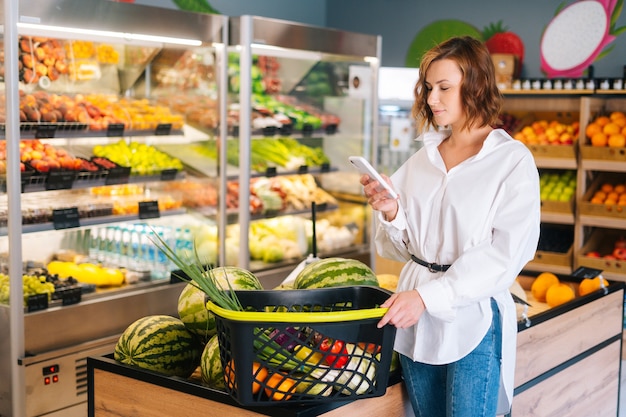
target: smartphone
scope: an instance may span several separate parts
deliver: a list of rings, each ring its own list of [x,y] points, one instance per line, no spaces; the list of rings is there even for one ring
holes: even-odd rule
[[[389,194],[391,198],[395,199],[399,198],[397,194],[393,189],[382,177],[372,166],[366,159],[360,156],[350,156],[349,160],[353,166],[355,166],[360,173],[369,175],[373,179],[379,182],[380,186],[384,188]]]

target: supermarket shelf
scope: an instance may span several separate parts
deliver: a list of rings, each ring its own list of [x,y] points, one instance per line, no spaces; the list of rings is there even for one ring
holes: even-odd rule
[[[597,160],[581,159],[581,168],[584,170],[607,171],[614,172],[626,172],[626,155],[625,160],[621,161],[617,160],[613,161],[609,160]]]
[[[557,213],[543,212],[542,210],[541,217],[541,222],[544,223],[568,224],[574,225],[575,221],[573,213]]]
[[[580,215],[579,220],[582,226],[592,226],[605,228],[618,229],[626,229],[626,219],[622,219],[614,217],[591,216],[587,215]]]
[[[572,158],[559,158],[539,157],[535,157],[535,161],[537,166],[543,168],[566,169],[577,169],[577,163],[576,159]]]
[[[547,264],[531,261],[524,268],[525,271],[529,271],[540,272],[549,271],[558,274],[569,275],[573,272],[571,266],[564,266],[551,264]],[[626,275],[625,278],[626,281]]]
[[[106,224],[126,222],[133,222],[141,219],[137,213],[132,215],[99,216],[95,217],[83,218],[79,219],[80,227],[92,226]],[[30,233],[56,230],[54,224],[50,222],[44,223],[30,224],[22,225],[22,233]],[[182,209],[171,210],[160,212],[158,217],[166,217],[184,214],[188,211]],[[7,236],[7,227],[0,227],[0,236]]]

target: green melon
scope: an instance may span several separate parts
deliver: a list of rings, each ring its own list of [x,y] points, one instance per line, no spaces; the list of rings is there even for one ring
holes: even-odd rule
[[[180,319],[165,315],[152,315],[141,318],[130,324],[119,338],[114,351],[114,359],[121,363],[160,373],[169,376],[188,378],[199,365],[202,347],[198,342],[195,336],[190,333]]]
[[[220,357],[218,335],[213,335],[205,346],[201,358],[200,366],[202,383],[211,388],[225,390],[225,384],[223,368]]]
[[[371,268],[362,262],[357,260],[337,257],[321,259],[306,265],[303,269],[296,277],[293,285],[295,289],[306,289],[362,285],[379,286],[378,280]]]
[[[189,282],[183,289],[178,300],[178,311],[179,317],[190,332],[198,336],[203,343],[207,342],[216,332],[215,321],[214,315],[206,308],[205,297],[205,293]],[[229,289],[228,282],[234,290],[262,290],[263,288],[260,282],[256,276],[250,272],[242,268],[230,266],[212,268],[212,273],[219,285],[226,289]]]

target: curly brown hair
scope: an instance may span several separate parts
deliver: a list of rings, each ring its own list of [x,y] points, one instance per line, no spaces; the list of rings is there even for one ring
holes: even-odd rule
[[[419,130],[431,126],[438,131],[430,106],[427,104],[428,92],[425,82],[426,75],[431,64],[437,60],[449,59],[456,62],[462,74],[461,97],[467,119],[462,129],[466,129],[496,124],[502,107],[503,97],[496,83],[495,69],[489,52],[483,42],[468,36],[460,36],[451,38],[439,44],[424,54],[420,65],[419,78],[414,89],[414,95],[415,99],[412,108],[412,115],[415,119]]]

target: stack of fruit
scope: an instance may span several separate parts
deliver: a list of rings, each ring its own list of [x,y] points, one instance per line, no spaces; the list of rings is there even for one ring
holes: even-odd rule
[[[586,278],[581,281],[577,289],[573,283],[567,283],[562,281],[554,274],[550,272],[543,272],[534,279],[531,288],[531,293],[535,300],[542,303],[545,302],[548,306],[553,307],[563,304],[574,299],[576,295],[583,296],[600,289],[609,285],[608,281],[600,276],[593,278]]]
[[[564,123],[554,120],[550,121],[544,120],[538,120],[524,127],[514,135],[514,138],[528,145],[572,145],[578,135],[579,125],[577,121],[570,123]]]
[[[615,111],[607,115],[600,115],[587,125],[585,132],[589,144],[594,147],[605,147],[622,148],[626,147],[626,114],[621,111]]]
[[[602,258],[608,260],[626,261],[626,239],[622,236],[617,238],[614,242],[612,246],[613,249],[607,252],[596,250],[592,250],[585,253],[585,257],[596,258]]]
[[[605,182],[594,192],[590,200],[590,203],[594,204],[613,205],[626,206],[626,183],[613,184],[608,182]]]
[[[573,198],[576,188],[577,182],[575,170],[563,170],[565,171],[543,172],[540,176],[540,196],[542,201],[553,201],[568,202]]]

